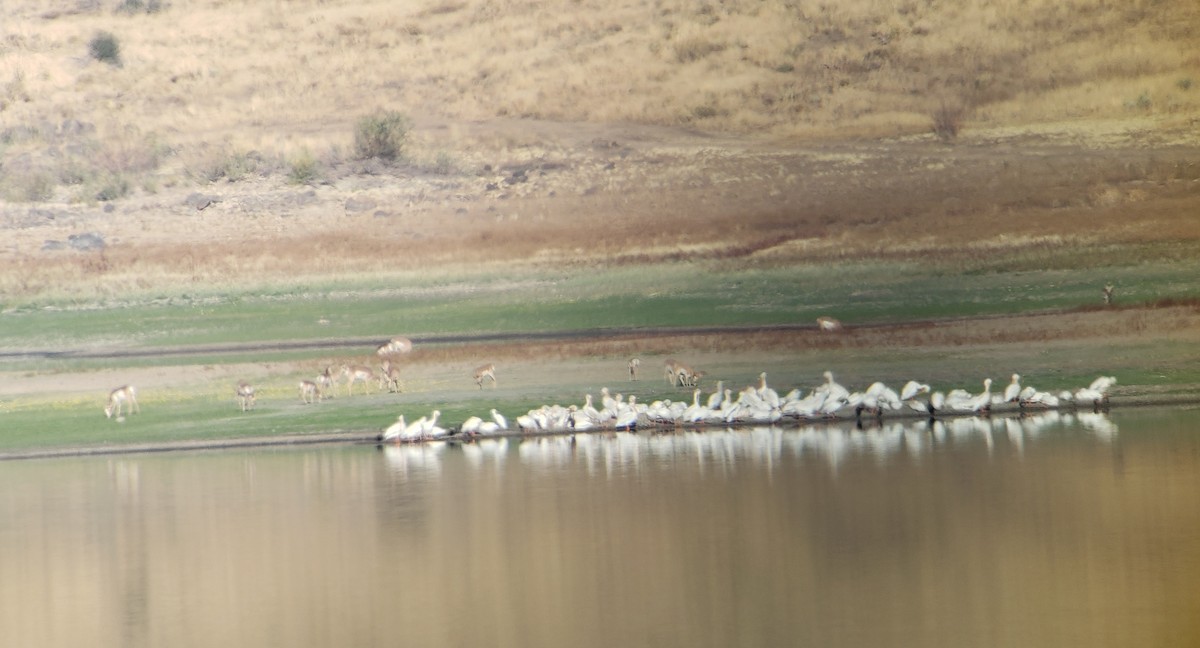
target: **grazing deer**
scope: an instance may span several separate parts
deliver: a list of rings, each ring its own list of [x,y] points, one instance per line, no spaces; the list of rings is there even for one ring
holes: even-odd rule
[[[141,413],[136,398],[136,388],[131,385],[125,385],[114,390],[109,394],[108,403],[105,409],[106,418],[111,418],[115,414],[119,419],[121,418],[123,406],[128,405],[129,413]]]
[[[1106,306],[1112,305],[1113,301],[1113,297],[1114,285],[1109,283],[1104,286],[1103,291],[1103,299]]]
[[[664,364],[665,377],[668,384],[675,386],[677,383],[678,377],[677,370],[679,363],[673,359],[667,359]]]
[[[701,371],[696,371],[687,376],[680,376],[680,382],[681,386],[686,386],[695,388],[699,385],[700,379],[706,375],[705,371],[699,370]]]
[[[628,366],[629,378],[630,381],[638,381],[638,374],[640,367],[640,359],[635,357],[629,360]]]
[[[495,366],[493,363],[489,363],[476,368],[473,373],[474,379],[479,388],[482,389],[483,381],[486,379],[491,379],[494,389],[497,385],[495,374]]]
[[[379,383],[379,387],[382,392],[386,384],[389,391],[394,392],[404,392],[403,382],[400,379],[400,371],[398,366],[392,364],[390,360],[385,359],[381,365],[381,373]]]
[[[675,377],[673,381],[673,385],[678,386],[694,386],[698,380],[697,371],[688,365],[680,362],[675,362]]]
[[[369,391],[369,384],[374,378],[374,373],[372,369],[368,367],[357,365],[353,366],[343,365],[341,371],[341,375],[347,379],[348,395],[352,397],[352,390],[354,382],[363,382],[365,390]]]
[[[302,380],[299,384],[299,392],[302,403],[307,404],[311,404],[322,399],[322,394],[317,383],[307,380]]]
[[[319,387],[318,396],[324,397],[327,396],[332,397],[336,380],[336,377],[332,370],[332,367],[326,366],[322,373],[317,376],[316,385]]]
[[[240,381],[235,388],[235,394],[243,412],[254,408],[255,400],[255,388],[245,381]]]
[[[816,322],[820,331],[825,332],[836,332],[844,330],[841,322],[833,317],[823,316],[817,318]]]
[[[388,342],[378,347],[376,351],[377,355],[381,357],[386,357],[390,355],[397,355],[410,353],[413,349],[413,345],[411,340],[405,337],[395,337]]]

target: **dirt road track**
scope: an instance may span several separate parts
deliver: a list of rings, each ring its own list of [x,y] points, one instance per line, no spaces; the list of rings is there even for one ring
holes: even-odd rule
[[[126,348],[33,349],[0,351],[0,360],[35,359],[118,359],[283,351],[311,351],[357,349],[373,349],[389,340],[376,337],[346,337],[291,341],[277,341]],[[800,331],[818,332],[818,325],[805,323],[748,326],[646,327],[621,327],[522,332],[410,336],[415,346],[471,344],[506,342],[540,342],[571,341],[618,337],[638,337],[642,338],[714,335],[741,335]],[[985,315],[891,322],[876,322],[845,326],[845,331],[920,328],[941,324],[992,320],[1010,317],[1034,317],[1060,315],[1068,311],[1048,310],[1033,313]]]

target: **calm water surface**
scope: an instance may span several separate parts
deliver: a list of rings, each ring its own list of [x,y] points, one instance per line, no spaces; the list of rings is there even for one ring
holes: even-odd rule
[[[1200,646],[1200,410],[1116,410],[1110,415],[895,425],[861,431],[849,426],[604,436],[410,447],[346,447],[118,456],[0,463],[0,646],[858,646]]]

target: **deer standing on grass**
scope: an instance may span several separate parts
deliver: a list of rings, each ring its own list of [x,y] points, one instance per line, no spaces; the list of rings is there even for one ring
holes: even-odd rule
[[[664,370],[667,383],[673,386],[677,385],[677,369],[679,365],[678,361],[671,359],[667,359],[664,364]]]
[[[1113,301],[1114,284],[1109,283],[1104,286],[1103,291],[1103,296],[1104,304],[1108,306],[1112,305]]]
[[[630,359],[628,365],[629,381],[638,381],[638,374],[640,367],[640,359],[636,358]]]
[[[243,412],[254,408],[255,400],[255,388],[245,381],[239,381],[235,389],[235,394]]]
[[[374,371],[369,367],[357,365],[353,366],[343,364],[340,376],[346,377],[348,390],[348,395],[352,397],[352,390],[354,382],[362,382],[365,390],[369,391],[369,384],[374,378]]]
[[[105,409],[106,418],[112,418],[114,414],[120,419],[122,415],[123,406],[127,405],[130,413],[141,413],[136,398],[136,388],[131,385],[125,385],[114,390],[109,394],[108,403]]]
[[[331,367],[327,366],[322,373],[317,376],[316,384],[318,388],[317,395],[323,397],[333,393],[336,378]]]
[[[820,331],[825,332],[836,332],[844,330],[841,322],[833,317],[823,316],[817,318],[816,322]]]
[[[495,374],[495,367],[494,363],[489,363],[476,368],[473,373],[474,379],[479,388],[482,389],[483,381],[486,379],[491,379],[494,389],[497,385]]]
[[[392,392],[404,392],[403,382],[400,379],[400,372],[399,367],[395,365],[389,360],[385,359],[381,365],[381,373],[379,383],[379,387],[382,392],[385,386]]]
[[[311,404],[322,399],[322,393],[319,388],[317,383],[309,380],[302,380],[299,384],[299,392],[302,403],[307,404]]]
[[[678,386],[695,386],[699,379],[703,374],[703,372],[698,372],[689,365],[679,362],[675,362],[675,377],[673,381],[673,385]]]

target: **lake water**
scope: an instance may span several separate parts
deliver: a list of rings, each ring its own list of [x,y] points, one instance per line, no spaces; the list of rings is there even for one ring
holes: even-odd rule
[[[1114,646],[1197,646],[1200,638],[1200,411],[1127,409],[1099,415],[901,424],[866,430],[843,426],[642,435],[624,434],[397,447],[343,446],[12,461],[0,464],[0,645],[5,646],[648,646]]]

